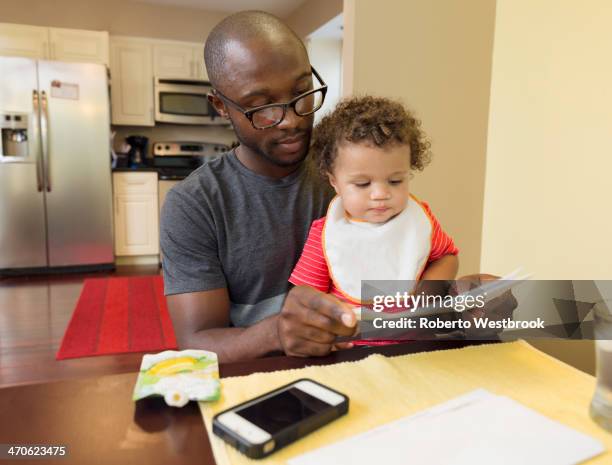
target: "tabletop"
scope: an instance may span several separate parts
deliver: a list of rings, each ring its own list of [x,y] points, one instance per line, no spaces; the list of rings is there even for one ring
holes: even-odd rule
[[[150,398],[135,402],[130,399],[138,375],[136,371],[130,373],[114,374],[85,378],[6,387],[0,390],[0,444],[31,445],[60,445],[68,447],[66,457],[29,460],[21,460],[17,463],[104,464],[215,464],[211,448],[197,404],[192,402],[180,409],[167,407],[161,398]],[[474,344],[466,341],[422,341],[386,346],[353,349],[335,352],[323,358],[270,357],[254,360],[220,365],[221,378],[255,373],[358,360],[375,353],[391,356],[428,351],[458,348]]]

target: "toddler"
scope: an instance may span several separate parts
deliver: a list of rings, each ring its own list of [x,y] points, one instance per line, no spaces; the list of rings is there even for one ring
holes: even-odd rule
[[[455,278],[458,266],[458,250],[449,236],[444,232],[427,204],[410,194],[409,184],[412,172],[422,170],[430,159],[429,143],[420,128],[420,122],[399,103],[389,99],[368,96],[351,98],[343,101],[314,128],[312,151],[323,175],[327,177],[337,194],[328,207],[327,215],[313,222],[302,254],[289,279],[293,285],[308,285],[356,306],[361,306],[361,280],[451,280]]]

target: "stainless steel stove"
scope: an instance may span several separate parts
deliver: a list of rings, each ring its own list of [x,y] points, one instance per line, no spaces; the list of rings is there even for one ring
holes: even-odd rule
[[[229,146],[223,144],[202,142],[156,142],[153,146],[153,165],[158,171],[160,180],[181,180],[185,178],[201,165],[207,157],[221,155],[229,150]]]

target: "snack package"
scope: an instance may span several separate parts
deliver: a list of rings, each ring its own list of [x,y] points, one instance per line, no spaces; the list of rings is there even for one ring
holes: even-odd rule
[[[185,350],[181,351],[166,351],[156,354],[144,355],[133,395],[134,401],[151,396],[163,396],[169,406],[182,407],[190,400],[203,401],[213,401],[218,399],[220,395],[220,388],[217,355],[212,352],[201,350]]]

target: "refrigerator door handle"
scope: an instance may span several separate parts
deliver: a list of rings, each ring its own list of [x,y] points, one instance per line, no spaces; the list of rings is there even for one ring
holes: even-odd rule
[[[37,188],[38,192],[43,192],[43,176],[41,154],[40,147],[36,155],[36,168],[37,184]],[[39,98],[38,91],[34,89],[32,95],[35,122],[38,126],[40,119]]]
[[[41,105],[42,109],[41,114],[41,136],[44,170],[46,177],[46,188],[47,192],[52,192],[50,170],[49,147],[48,134],[49,136],[48,123],[48,105],[47,96],[45,91],[41,91]]]

